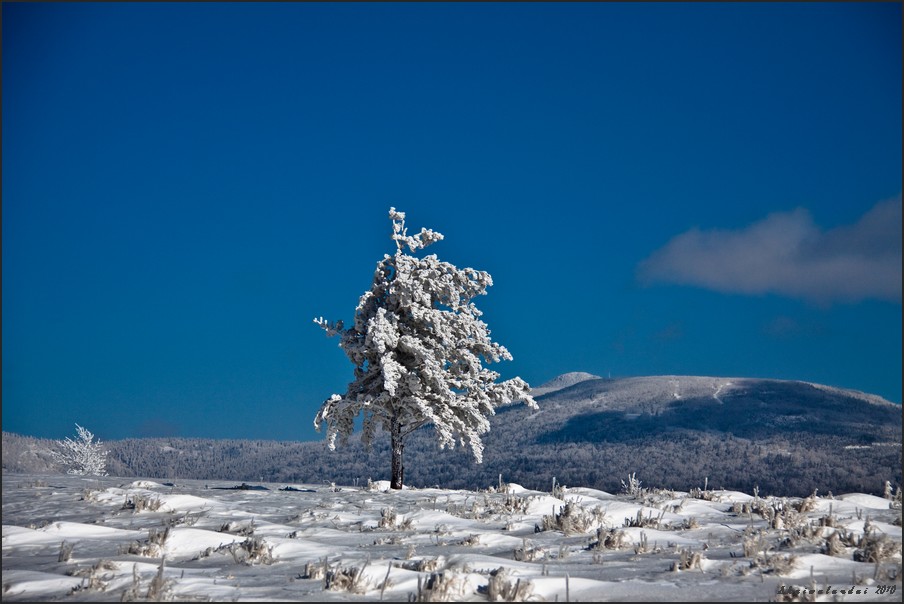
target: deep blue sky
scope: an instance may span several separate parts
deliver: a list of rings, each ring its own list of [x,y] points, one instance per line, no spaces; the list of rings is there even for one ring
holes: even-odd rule
[[[492,366],[506,378],[519,375],[536,386],[568,370],[618,376],[675,374],[796,379],[862,390],[901,402],[902,13],[900,3],[603,4],[2,3],[2,422],[6,431],[55,438],[73,435],[76,421],[104,439],[171,435],[224,438],[314,439],[313,416],[322,401],[352,380],[352,365],[312,318],[350,319],[380,257],[394,250],[388,207],[406,211],[410,229],[433,228],[447,237],[427,250],[454,264],[490,271],[496,284],[477,302],[495,338],[512,352],[515,361]]]

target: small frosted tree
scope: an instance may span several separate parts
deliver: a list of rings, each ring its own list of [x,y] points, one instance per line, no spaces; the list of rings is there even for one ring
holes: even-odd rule
[[[340,335],[339,344],[355,367],[353,379],[344,395],[333,394],[321,407],[313,422],[318,430],[326,423],[329,448],[335,449],[337,437],[344,443],[353,431],[355,418],[363,413],[362,441],[369,446],[379,426],[391,439],[391,488],[401,490],[404,478],[403,455],[405,438],[418,428],[432,423],[441,449],[457,445],[469,446],[477,463],[482,463],[483,447],[481,436],[490,429],[489,418],[498,406],[519,401],[536,408],[528,383],[518,377],[497,383],[498,373],[485,368],[482,364],[513,359],[508,350],[490,339],[490,333],[472,299],[484,294],[493,281],[487,272],[457,267],[429,254],[421,259],[404,251],[405,246],[413,253],[443,239],[443,235],[423,227],[417,235],[408,236],[403,213],[390,208],[396,254],[386,254],[377,265],[371,289],[361,296],[352,326],[346,329],[342,321],[331,323],[321,318],[314,320],[331,336]]]
[[[50,450],[51,455],[55,461],[68,468],[67,473],[78,475],[87,475],[106,476],[106,460],[108,452],[99,440],[95,441],[93,433],[75,423],[77,430],[77,440],[73,440],[67,437],[64,441],[55,441],[56,446],[61,450]]]

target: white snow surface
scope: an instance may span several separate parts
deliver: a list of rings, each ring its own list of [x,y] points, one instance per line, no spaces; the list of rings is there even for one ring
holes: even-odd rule
[[[142,599],[181,601],[410,601],[418,595],[457,601],[488,601],[488,589],[529,601],[767,601],[781,599],[778,589],[814,589],[813,601],[834,601],[840,597],[830,591],[854,589],[842,601],[901,601],[901,506],[880,497],[854,493],[837,497],[787,498],[756,497],[735,491],[681,492],[645,489],[637,496],[567,486],[546,494],[509,483],[478,491],[406,488],[398,491],[358,486],[261,484],[264,489],[236,489],[236,483],[190,480],[171,483],[104,477],[3,474],[3,601],[118,601]],[[850,546],[833,556],[822,550],[827,538],[840,529],[855,540],[867,530],[892,552],[879,563],[855,561],[856,549]],[[797,525],[776,529],[760,514],[740,507],[782,509]],[[555,514],[563,514],[567,503],[575,523],[568,529],[552,527]],[[607,547],[597,542],[600,536],[621,534],[621,546]],[[699,560],[690,568],[672,570],[682,558]]]
[[[544,383],[537,387],[531,389],[531,394],[535,397],[569,387],[581,382],[594,379],[601,379],[600,376],[585,372],[570,372],[558,376]]]

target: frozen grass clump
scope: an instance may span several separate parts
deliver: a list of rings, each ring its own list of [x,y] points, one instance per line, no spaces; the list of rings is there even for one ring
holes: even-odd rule
[[[495,571],[491,571],[486,588],[487,599],[492,602],[520,602],[528,600],[532,594],[533,590],[533,585],[531,581],[513,577],[510,574],[503,566]]]
[[[519,561],[531,562],[545,559],[547,557],[547,553],[545,549],[539,546],[535,546],[526,539],[522,539],[522,548],[516,548],[513,553],[514,560]]]
[[[125,553],[146,557],[161,557],[163,554],[163,548],[170,535],[170,527],[166,526],[163,530],[154,527],[148,528],[148,538],[142,542],[135,542],[131,543]]]
[[[80,577],[84,578],[83,582],[79,585],[73,588],[70,594],[80,591],[104,591],[110,581],[114,579],[115,575],[104,571],[115,571],[120,568],[116,562],[101,559],[95,564],[89,567],[78,567],[67,572],[68,576]]]
[[[328,568],[324,575],[324,590],[346,592],[354,594],[364,594],[372,587],[364,577],[363,572],[367,565],[366,561],[363,567],[359,567],[355,566],[351,567],[346,567],[340,566]]]
[[[758,571],[765,575],[772,574],[780,576],[788,575],[792,571],[797,560],[797,556],[789,554],[784,554],[761,552],[750,562],[749,567],[744,574],[751,572]]]
[[[602,527],[597,529],[595,541],[592,541],[588,547],[589,550],[617,550],[622,548],[625,544],[626,536],[625,532],[619,529],[609,529]]]
[[[644,516],[642,509],[639,509],[634,518],[625,518],[623,526],[627,527],[642,528],[659,528],[662,522],[662,519],[664,515],[664,510],[660,512],[659,517],[654,517],[652,511],[649,516]]]
[[[548,492],[504,485],[494,492],[426,488],[381,492],[321,485],[295,493],[275,491],[249,494],[213,491],[202,482],[179,484],[164,497],[166,513],[121,512],[124,496],[156,497],[135,482],[127,491],[103,487],[115,479],[99,481],[100,494],[92,501],[80,499],[86,480],[60,476],[52,489],[20,489],[14,481],[4,485],[4,602],[63,599],[120,601],[234,599],[309,599],[379,601],[592,601],[597,594],[611,593],[610,599],[633,599],[648,593],[655,602],[686,588],[708,601],[730,592],[737,600],[762,601],[776,598],[776,586],[807,582],[807,570],[821,584],[849,583],[870,590],[901,584],[901,539],[893,500],[857,492],[833,497],[752,497],[735,490],[707,491],[714,499],[693,499],[686,493],[647,488],[639,500],[627,494],[555,485],[563,500],[552,499]],[[115,561],[114,571],[98,560]]]
[[[138,513],[145,511],[158,511],[163,502],[160,498],[138,493],[132,496],[127,496],[120,510],[129,510]]]
[[[263,564],[268,565],[274,562],[273,551],[273,546],[267,543],[264,539],[257,537],[250,537],[241,542],[221,546],[218,550],[224,549],[230,553],[237,564],[251,565],[258,564]]]
[[[601,525],[605,518],[605,513],[600,507],[596,507],[589,511],[584,510],[577,504],[573,502],[566,502],[565,506],[560,506],[559,512],[543,516],[542,531],[560,531],[565,535],[584,533],[593,528]]]
[[[901,543],[893,540],[886,534],[875,532],[871,532],[864,535],[859,544],[859,546],[853,553],[853,561],[862,562],[874,563],[878,564],[891,561],[900,558],[901,550]]]
[[[242,536],[252,536],[255,531],[255,523],[253,518],[250,522],[228,521],[222,524],[219,528],[219,532]]]
[[[641,487],[642,481],[636,478],[636,472],[632,472],[628,477],[626,481],[621,482],[623,493],[637,499],[642,497],[644,493],[644,489]]]
[[[672,563],[671,570],[674,572],[698,569],[702,571],[702,564],[703,556],[702,552],[694,552],[688,549],[681,548],[683,549],[679,549],[679,560]]]

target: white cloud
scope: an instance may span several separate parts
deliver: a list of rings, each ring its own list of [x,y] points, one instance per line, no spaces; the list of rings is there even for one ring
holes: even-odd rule
[[[638,277],[644,284],[667,283],[694,285],[722,292],[748,294],[772,293],[824,303],[876,299],[900,302],[902,297],[902,201],[900,197],[880,202],[854,223],[824,231],[817,226],[806,208],[771,215],[741,230],[700,230],[695,228],[678,235],[638,266]]]

